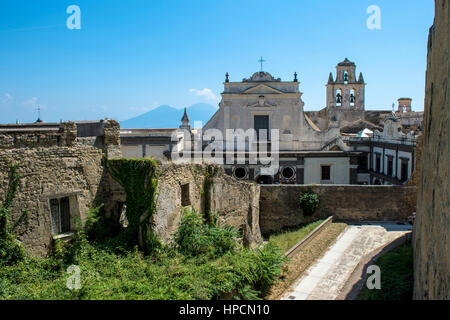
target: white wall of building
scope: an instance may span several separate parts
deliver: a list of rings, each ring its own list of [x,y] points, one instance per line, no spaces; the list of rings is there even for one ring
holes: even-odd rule
[[[328,157],[330,158],[305,158],[304,173],[304,184],[323,184],[327,183],[334,184],[349,184],[350,182],[349,169],[350,165],[349,158]],[[331,169],[330,175],[331,179],[330,181],[321,181],[321,165],[330,165]]]

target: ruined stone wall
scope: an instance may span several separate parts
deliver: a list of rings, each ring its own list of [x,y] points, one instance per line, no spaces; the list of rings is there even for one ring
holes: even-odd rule
[[[265,234],[312,221],[332,215],[338,220],[350,220],[363,221],[375,220],[406,221],[416,207],[416,187],[390,186],[361,186],[339,185],[267,185],[260,187],[260,220],[261,232]],[[298,202],[298,197],[310,187],[317,194],[320,201],[319,206],[313,216],[304,216]]]
[[[210,207],[210,211],[218,215],[220,224],[234,227],[242,232],[244,245],[255,246],[261,241],[259,222],[259,185],[239,181],[225,174],[222,169],[217,167],[218,172],[214,175],[209,192],[205,190],[205,165],[179,164],[162,164],[157,192],[156,212],[152,219],[153,229],[163,242],[167,243],[172,240],[181,220],[185,208],[193,210],[199,213],[205,214],[205,201],[207,196]],[[121,187],[108,174],[108,182],[102,185],[107,189],[102,192],[105,196],[103,200],[108,215],[118,218],[119,212],[113,212],[117,208],[121,208],[116,203],[125,201],[125,195]],[[188,185],[188,204],[182,202],[182,185]]]
[[[0,150],[4,149],[19,148],[52,147],[50,146],[72,146],[77,136],[77,128],[75,123],[71,122],[66,122],[58,124],[44,124],[14,125],[0,125]]]
[[[449,84],[450,62],[449,32],[450,28],[450,4],[448,0],[435,0],[435,24],[430,30],[428,45],[428,57],[427,62],[424,128],[421,167],[421,174],[418,185],[417,216],[414,226],[414,299],[450,299],[450,293],[450,218],[449,214],[450,202],[449,188],[450,180],[450,153],[448,140],[450,135],[450,108],[449,104],[450,92]]]
[[[119,138],[119,124],[115,121],[108,120],[101,122],[108,128],[102,136],[77,138],[77,129],[76,124],[72,122],[57,124],[6,125],[0,126],[0,202],[4,201],[8,189],[10,165],[18,165],[17,172],[21,178],[19,187],[11,207],[12,220],[16,221],[25,209],[29,214],[29,223],[20,225],[16,232],[18,238],[33,255],[43,256],[49,253],[53,239],[50,216],[50,200],[69,196],[71,218],[70,225],[72,230],[75,229],[77,217],[84,221],[87,210],[99,195],[99,189],[104,175],[101,161],[103,157],[109,154],[117,155],[120,151]]]
[[[47,254],[52,242],[52,238],[50,218],[50,199],[68,196],[75,200],[75,207],[71,211],[82,219],[88,207],[96,195],[102,173],[101,160],[103,154],[102,150],[94,147],[51,147],[47,148],[18,148],[0,151],[0,201],[5,200],[9,179],[9,169],[8,164],[19,164],[17,173],[22,178],[12,205],[12,220],[16,221],[23,210],[28,210],[30,219],[29,223],[20,225],[17,231],[18,238],[31,253],[42,256]]]
[[[210,200],[212,212],[218,213],[221,224],[234,226],[243,233],[244,244],[253,247],[259,244],[262,240],[261,236],[259,218],[260,185],[239,181],[221,171],[215,178],[211,189]]]

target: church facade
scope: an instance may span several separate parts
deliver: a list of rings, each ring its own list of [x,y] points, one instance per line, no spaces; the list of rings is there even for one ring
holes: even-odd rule
[[[296,73],[291,81],[283,81],[279,78],[274,78],[270,73],[261,71],[254,73],[251,77],[238,82],[230,82],[227,74],[224,84],[224,89],[218,111],[203,128],[204,131],[214,129],[224,133],[230,130],[255,130],[257,135],[254,150],[264,142],[270,146],[273,142],[272,131],[277,130],[278,148],[272,152],[278,152],[279,169],[271,175],[262,175],[264,165],[259,163],[224,163],[225,170],[237,179],[254,180],[260,183],[335,184],[357,184],[358,157],[365,156],[362,152],[354,151],[347,147],[343,141],[338,139],[341,123],[347,123],[347,114],[353,114],[354,119],[360,119],[364,113],[364,82],[361,75],[355,81],[355,66],[347,60],[338,65],[336,82],[330,78],[327,87],[327,97],[329,113],[326,119],[322,119],[322,129],[311,120],[303,110],[304,104]],[[246,159],[250,158],[247,153]]]
[[[186,109],[179,128],[167,129],[125,129],[120,132],[124,157],[153,157],[162,161],[212,161],[222,165],[228,174],[240,180],[254,181],[264,184],[280,183],[285,184],[360,184],[391,183],[400,184],[405,182],[405,174],[395,169],[396,176],[375,179],[381,169],[374,169],[378,149],[387,138],[379,139],[385,122],[391,118],[392,112],[387,110],[365,110],[365,83],[362,73],[357,74],[355,63],[347,59],[336,65],[336,76],[330,73],[326,86],[326,107],[318,111],[305,111],[299,81],[295,72],[291,81],[284,81],[262,70],[241,81],[231,82],[227,72],[218,110],[202,128],[191,128]],[[412,127],[401,117],[406,115],[420,123],[421,113],[411,112],[411,99],[401,98],[399,102],[399,111],[395,113],[397,130],[408,130]],[[409,158],[407,179],[413,174],[415,141],[414,135],[408,135],[408,139],[400,139],[394,147],[411,153],[402,156],[400,167],[404,166],[405,159]],[[214,155],[213,159],[204,156],[212,150]]]

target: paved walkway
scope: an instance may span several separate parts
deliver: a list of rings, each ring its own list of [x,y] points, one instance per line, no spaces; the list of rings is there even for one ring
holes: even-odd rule
[[[289,300],[333,300],[337,298],[340,292],[362,257],[376,249],[388,244],[413,229],[411,225],[399,225],[394,223],[372,222],[358,224],[350,224],[333,245],[326,251],[325,255],[307,270],[304,276],[297,281],[292,288],[283,298]]]

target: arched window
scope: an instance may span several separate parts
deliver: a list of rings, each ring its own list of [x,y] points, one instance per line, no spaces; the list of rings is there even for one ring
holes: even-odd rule
[[[336,106],[342,106],[342,91],[341,89],[337,89],[336,92]]]
[[[355,106],[356,98],[355,90],[353,89],[351,89],[350,92],[350,106]]]
[[[344,79],[344,84],[347,84],[349,80],[349,75],[347,71],[344,71],[344,77],[343,81]]]

